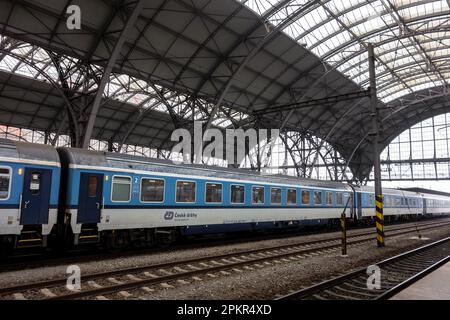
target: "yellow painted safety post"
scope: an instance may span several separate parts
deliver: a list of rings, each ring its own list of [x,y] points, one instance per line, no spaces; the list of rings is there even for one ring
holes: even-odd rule
[[[385,245],[384,225],[383,204],[383,200],[382,195],[378,195],[377,194],[375,203],[376,207],[376,215],[375,222],[376,220],[377,238],[377,246],[380,247],[384,247]]]
[[[341,230],[342,248],[342,256],[346,256],[347,254],[347,243],[346,224],[346,216],[344,211],[341,215],[340,223],[341,225]]]

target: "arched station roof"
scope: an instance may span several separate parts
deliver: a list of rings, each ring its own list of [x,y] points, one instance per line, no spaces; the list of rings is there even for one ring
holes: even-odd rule
[[[356,177],[363,179],[371,168],[371,157],[368,135],[370,128],[370,116],[367,98],[303,107],[290,111],[254,116],[254,112],[277,106],[361,91],[368,86],[367,43],[374,43],[377,60],[377,82],[384,140],[388,142],[409,125],[411,121],[402,121],[405,117],[419,121],[433,112],[448,112],[446,89],[448,76],[450,11],[447,1],[379,0],[338,1],[316,0],[139,0],[107,1],[93,0],[64,1],[54,0],[0,0],[1,63],[10,58],[9,65],[0,67],[4,72],[0,78],[0,89],[8,84],[9,73],[14,73],[22,95],[33,95],[26,89],[47,85],[38,104],[30,97],[29,102],[1,103],[2,119],[12,119],[14,111],[28,113],[22,125],[44,127],[62,115],[52,107],[50,92],[54,94],[54,103],[64,110],[64,101],[56,102],[59,92],[53,88],[62,85],[60,70],[52,66],[56,59],[73,61],[63,67],[65,72],[75,78],[70,70],[82,64],[93,66],[92,91],[101,86],[101,74],[110,69],[102,101],[93,131],[93,138],[107,138],[121,142],[154,145],[150,136],[155,132],[160,148],[172,129],[180,125],[171,112],[174,101],[167,103],[168,96],[177,95],[185,97],[181,105],[186,105],[192,98],[203,116],[193,118],[218,117],[214,110],[220,108],[220,115],[234,118],[221,125],[237,125],[260,121],[279,127],[312,133],[330,143],[348,160]],[[66,25],[66,8],[72,4],[80,5],[83,24],[81,30],[67,30]],[[32,73],[29,85],[20,79],[31,76],[20,71],[25,63],[34,64],[41,56],[41,67],[50,79]],[[118,98],[111,94],[112,81],[125,77],[133,81],[119,81],[120,90],[144,88],[140,93]],[[48,103],[48,114],[38,109]],[[48,118],[45,126],[40,123],[40,117]],[[2,100],[8,91],[2,90],[0,96]],[[80,90],[69,86],[66,90]]]

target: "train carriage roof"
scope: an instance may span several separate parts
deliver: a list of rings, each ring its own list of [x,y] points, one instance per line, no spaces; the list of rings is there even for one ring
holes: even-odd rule
[[[261,183],[296,184],[300,184],[310,187],[337,189],[352,191],[351,187],[344,183],[339,182],[297,178],[296,177],[280,175],[268,175],[244,169],[225,168],[194,164],[178,164],[170,160],[142,157],[116,153],[97,151],[90,151],[82,149],[72,148],[57,148],[61,151],[61,156],[72,164],[79,165],[87,165],[91,166],[130,169],[147,171],[152,172],[160,172],[190,176],[197,176],[207,177],[213,180],[227,179],[260,181]]]
[[[0,139],[0,158],[8,158],[24,160],[40,161],[51,162],[59,166],[60,161],[59,156],[57,152],[53,146],[16,141],[4,139]]]
[[[396,195],[401,196],[416,197],[421,195],[415,192],[399,189],[387,188],[383,188],[383,194]],[[370,186],[362,186],[357,188],[363,192],[373,193],[374,192],[374,188]]]

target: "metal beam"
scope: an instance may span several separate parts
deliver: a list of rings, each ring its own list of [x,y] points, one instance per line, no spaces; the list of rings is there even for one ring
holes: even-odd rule
[[[104,90],[106,85],[110,79],[110,75],[122,48],[127,36],[129,35],[139,15],[143,8],[145,1],[143,0],[139,0],[136,4],[126,23],[126,24],[117,40],[113,50],[103,73],[102,78],[98,87],[96,95],[94,100],[89,118],[84,135],[83,143],[82,147],[86,149],[89,148],[91,138],[97,114],[101,103]]]
[[[384,230],[383,201],[382,196],[381,170],[379,144],[379,126],[378,106],[376,92],[375,58],[373,44],[368,44],[369,65],[370,91],[370,99],[372,123],[372,127],[373,159],[374,166],[375,188],[375,195],[376,213],[375,217],[377,233],[377,243],[378,247],[385,247]]]
[[[339,103],[337,102],[352,100],[367,97],[369,96],[369,90],[360,91],[346,94],[333,96],[317,99],[308,100],[291,103],[287,104],[279,105],[274,106],[266,109],[256,110],[252,113],[255,115],[263,115],[278,112],[287,111],[304,108],[308,108],[316,106],[321,106],[325,105]]]

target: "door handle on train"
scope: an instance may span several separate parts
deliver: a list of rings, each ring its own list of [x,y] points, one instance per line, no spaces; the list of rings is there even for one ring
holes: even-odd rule
[[[29,204],[30,201],[29,200],[24,202],[24,207],[22,208],[26,209],[28,204]]]
[[[97,209],[100,209],[100,203],[98,202],[96,202]]]

